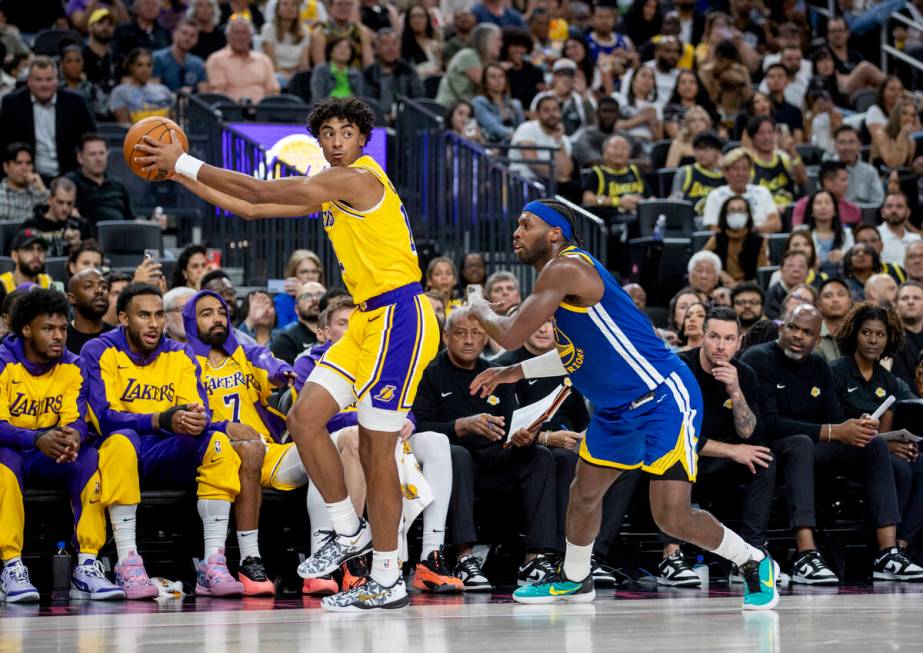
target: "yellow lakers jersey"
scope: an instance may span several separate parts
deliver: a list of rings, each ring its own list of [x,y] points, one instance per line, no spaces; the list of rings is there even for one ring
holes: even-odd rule
[[[324,226],[339,260],[342,278],[354,301],[358,303],[407,284],[420,281],[421,273],[408,215],[394,187],[382,169],[370,156],[364,155],[351,164],[352,168],[366,170],[375,176],[383,186],[383,195],[378,204],[367,211],[359,211],[343,202],[335,200],[322,205]]]
[[[7,293],[13,292],[17,287],[13,276],[13,272],[7,272],[0,275],[0,283],[2,283]],[[37,284],[42,288],[46,289],[51,287],[52,280],[50,276],[41,272],[37,278]]]
[[[84,379],[78,358],[68,351],[59,362],[38,375],[29,369],[17,337],[10,337],[4,344],[0,359],[0,420],[15,428],[43,431],[58,425],[68,425],[82,420],[86,409],[82,393]]]
[[[270,430],[256,406],[268,397],[273,388],[268,379],[268,373],[264,370],[248,365],[243,367],[235,357],[228,356],[222,363],[216,366],[209,361],[208,357],[198,356],[202,372],[202,381],[213,417],[213,422],[228,421],[248,425],[260,434],[265,441],[272,441]]]

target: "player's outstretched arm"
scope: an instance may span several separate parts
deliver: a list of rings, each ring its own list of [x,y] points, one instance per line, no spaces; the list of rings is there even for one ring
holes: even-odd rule
[[[174,181],[183,186],[204,200],[212,204],[237,215],[246,220],[254,220],[263,218],[304,216],[319,211],[321,206],[312,207],[289,204],[253,204],[207,186],[198,181],[194,181],[180,175],[175,177]]]

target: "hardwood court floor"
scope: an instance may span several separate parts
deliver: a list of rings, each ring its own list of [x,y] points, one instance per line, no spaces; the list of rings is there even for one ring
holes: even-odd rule
[[[173,653],[210,652],[301,651],[313,653],[396,653],[408,651],[431,653],[503,653],[543,651],[582,653],[589,651],[749,651],[765,653],[780,651],[887,651],[923,649],[923,586],[879,582],[872,586],[858,587],[786,589],[779,607],[774,612],[742,613],[738,591],[714,587],[710,592],[637,588],[631,591],[600,590],[596,603],[581,605],[522,606],[511,602],[507,593],[490,596],[424,597],[416,594],[413,607],[395,612],[353,615],[332,614],[319,610],[317,599],[295,598],[229,600],[188,598],[182,602],[106,603],[74,602],[60,606],[20,606],[0,604],[0,651],[163,651]]]

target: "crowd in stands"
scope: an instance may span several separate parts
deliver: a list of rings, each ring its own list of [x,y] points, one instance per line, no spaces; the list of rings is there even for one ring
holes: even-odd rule
[[[310,74],[307,100],[355,95],[373,98],[387,111],[400,97],[423,98],[444,108],[444,128],[508,162],[513,172],[530,181],[555,184],[558,192],[634,236],[663,239],[663,224],[642,234],[639,211],[650,200],[677,200],[685,236],[699,235],[675,294],[657,306],[658,289],[611,263],[628,293],[669,347],[681,352],[705,391],[706,430],[700,443],[703,496],[743,486],[744,538],[763,546],[773,494],[783,487],[795,553],[787,567],[794,582],[835,584],[840,573],[818,547],[815,492],[824,477],[846,472],[861,486],[877,545],[873,574],[900,580],[918,580],[923,510],[923,464],[916,444],[874,436],[914,422],[895,408],[876,421],[868,418],[889,394],[904,402],[923,396],[923,217],[918,180],[923,168],[920,72],[900,62],[888,75],[877,67],[881,18],[861,2],[837,2],[840,14],[827,20],[808,3],[708,2],[514,0],[391,2],[384,0],[234,0],[45,2],[56,7],[39,21],[9,0],[0,4],[0,157],[0,221],[19,225],[3,247],[11,268],[0,274],[0,330],[9,339],[24,338],[15,303],[38,287],[63,293],[69,306],[66,348],[76,356],[104,333],[128,326],[134,300],[146,293],[162,298],[163,337],[189,344],[189,313],[207,290],[222,298],[234,340],[304,381],[304,372],[341,333],[353,307],[325,273],[320,257],[307,249],[291,252],[281,292],[258,287],[239,295],[228,272],[210,264],[206,247],[192,244],[179,253],[171,279],[153,256],[126,267],[112,266],[95,241],[99,221],[137,220],[127,188],[108,173],[109,149],[96,125],[171,113],[178,92],[215,92],[251,102],[294,88],[296,78]],[[492,586],[473,551],[478,538],[473,509],[475,498],[510,491],[519,497],[525,540],[520,580],[540,578],[563,548],[567,494],[588,412],[578,392],[537,434],[506,434],[512,410],[547,395],[560,381],[506,388],[491,401],[469,397],[466,383],[487,365],[513,363],[554,348],[553,325],[542,325],[520,351],[505,352],[470,319],[463,304],[467,286],[478,283],[499,312],[514,311],[524,298],[516,275],[490,265],[491,252],[470,252],[457,259],[434,257],[421,272],[428,296],[444,326],[443,349],[424,375],[409,431],[417,433],[425,476],[450,464],[454,483],[442,491],[434,527],[454,549],[452,570],[442,567],[441,538],[424,537],[423,563],[436,551],[435,568],[475,591]],[[601,564],[608,558],[642,474],[627,473],[608,495],[596,555]],[[697,584],[678,543],[665,538],[658,578],[666,584]],[[52,56],[30,52],[38,33],[49,27],[73,29],[78,40],[64,40]],[[923,53],[921,34],[890,21],[889,40],[914,59]],[[346,465],[358,465],[353,434],[336,443]],[[44,269],[48,257],[67,257],[66,272],[53,278]],[[901,11],[923,20],[923,1],[913,0]],[[594,578],[613,582],[604,565],[594,564]],[[327,585],[306,583],[305,591],[326,591]],[[315,498],[311,520],[322,520]]]

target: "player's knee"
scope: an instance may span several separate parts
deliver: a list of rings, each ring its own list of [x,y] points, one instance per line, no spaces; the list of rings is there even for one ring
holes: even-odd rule
[[[576,509],[580,511],[591,510],[601,502],[604,493],[600,487],[581,479],[578,473],[571,484],[569,495],[569,503]]]
[[[140,446],[140,440],[134,431],[125,431],[111,434],[100,447],[100,455],[104,457],[111,456],[112,460],[116,460],[120,463],[126,465],[137,464],[138,456],[137,452]]]
[[[240,459],[240,472],[249,474],[258,473],[261,469],[265,454],[265,447],[260,441],[244,441],[236,444],[235,449]]]
[[[358,457],[359,453],[359,435],[357,427],[349,427],[340,431],[337,437],[336,445],[342,457]]]

